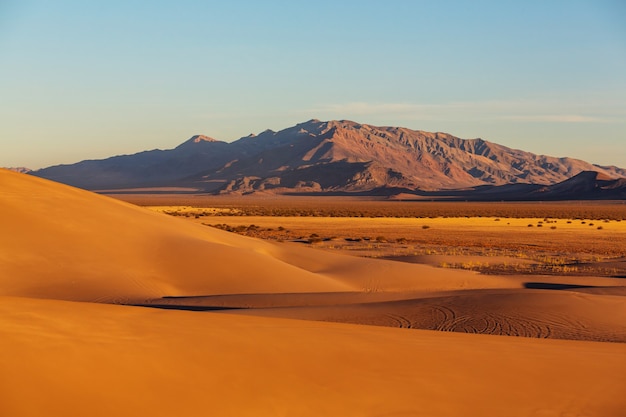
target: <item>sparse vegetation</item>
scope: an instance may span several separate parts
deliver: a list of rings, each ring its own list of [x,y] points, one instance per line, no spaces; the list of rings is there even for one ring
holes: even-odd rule
[[[300,208],[300,199],[291,207],[278,207],[281,214],[300,214],[290,216],[252,216],[255,211],[268,212],[272,206],[259,208],[250,201],[249,206],[235,209],[196,207],[170,207],[163,212],[239,234],[282,242],[287,241],[314,244],[316,248],[346,252],[365,257],[444,256],[463,256],[478,257],[477,261],[444,261],[447,267],[475,270],[482,273],[567,274],[626,275],[626,269],[601,266],[612,258],[623,257],[623,244],[615,244],[625,235],[615,235],[617,229],[609,228],[608,233],[590,233],[585,231],[607,229],[606,225],[615,224],[622,219],[611,219],[604,210],[608,207],[624,208],[621,204],[595,206],[599,212],[586,212],[584,217],[578,215],[579,207],[572,206],[568,213],[564,205],[558,205],[564,212],[562,219],[557,218],[551,208],[550,215],[516,220],[516,213],[509,212],[507,216],[488,217],[490,206],[480,205],[487,211],[479,216],[453,216],[443,211],[429,211],[426,217],[413,216],[405,217],[399,207],[387,202],[360,202],[359,211],[349,201],[344,208],[339,207],[323,220],[321,214],[329,214],[330,203],[309,211]],[[369,213],[375,214],[379,207],[390,207],[388,215],[364,216]],[[520,204],[520,212],[536,210],[535,205]],[[222,222],[206,222],[207,217],[221,217]],[[463,207],[463,204],[452,203],[449,207]],[[355,215],[337,219],[340,214]],[[430,230],[421,234],[417,229]],[[428,218],[429,224],[421,223]],[[561,221],[564,226],[556,227]],[[423,209],[425,205],[417,204]]]
[[[160,206],[165,210],[169,209],[166,204],[198,210],[199,216],[244,216],[299,217],[356,217],[385,218],[432,218],[463,217],[524,218],[536,218],[546,222],[553,219],[572,219],[581,220],[612,221],[626,220],[626,202],[620,201],[564,203],[560,202],[526,203],[500,202],[419,202],[370,200],[306,197],[299,197],[296,201],[288,198],[260,199],[242,197],[210,196],[169,196],[165,197],[132,195],[117,197],[142,206]],[[168,214],[186,216],[183,210]]]

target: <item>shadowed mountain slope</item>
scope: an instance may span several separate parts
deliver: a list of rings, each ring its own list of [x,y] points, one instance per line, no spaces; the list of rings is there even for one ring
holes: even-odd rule
[[[413,195],[418,197],[441,198],[466,200],[485,201],[513,200],[518,201],[559,200],[619,200],[626,199],[626,178],[613,179],[597,171],[584,171],[561,182],[552,185],[530,184],[519,183],[496,186],[482,186],[466,189],[441,191],[405,193],[405,197],[409,198]]]

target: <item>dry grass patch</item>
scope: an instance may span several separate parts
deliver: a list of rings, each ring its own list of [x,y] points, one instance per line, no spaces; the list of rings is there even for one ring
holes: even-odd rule
[[[282,242],[287,241],[314,244],[316,248],[345,252],[360,256],[406,260],[412,257],[429,255],[446,256],[472,256],[477,258],[472,262],[445,261],[444,267],[466,269],[493,274],[528,274],[620,276],[626,274],[626,267],[605,267],[604,263],[626,256],[623,249],[626,245],[626,222],[604,219],[600,227],[590,227],[590,219],[573,222],[570,217],[559,219],[545,216],[530,218],[476,216],[420,218],[396,217],[249,216],[238,211],[231,215],[224,209],[185,206],[180,208],[169,206],[163,212],[184,217],[202,224],[253,237]],[[513,259],[506,262],[492,262],[497,256]],[[219,218],[219,222],[211,222],[211,216]],[[532,262],[514,262],[518,259]]]

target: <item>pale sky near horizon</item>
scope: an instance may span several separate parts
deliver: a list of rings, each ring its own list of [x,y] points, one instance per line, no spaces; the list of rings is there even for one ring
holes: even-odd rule
[[[267,129],[280,130],[310,119],[348,119],[367,124],[401,126],[419,130],[446,132],[464,138],[481,138],[514,148],[554,156],[569,156],[600,164],[626,167],[626,0],[550,1],[341,1],[134,1],[0,0],[0,166],[23,166],[37,168],[153,149],[170,149],[197,133],[228,141]]]

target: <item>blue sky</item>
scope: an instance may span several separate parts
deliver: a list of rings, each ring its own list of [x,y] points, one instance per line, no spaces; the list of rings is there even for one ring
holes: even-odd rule
[[[626,166],[626,2],[621,0],[569,1],[340,1],[74,1],[0,0],[0,166],[24,166],[36,168],[158,148],[172,148],[198,132],[228,141],[269,128],[279,130],[309,119],[349,119],[368,124],[402,126],[421,130],[446,132],[465,138],[481,138],[515,148],[548,155],[577,157],[594,163]]]

